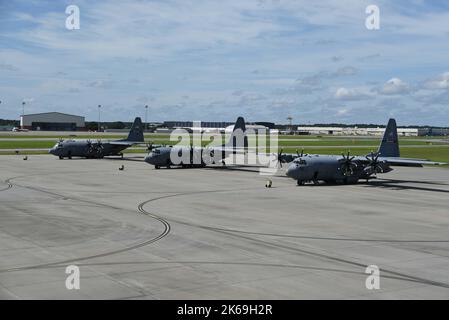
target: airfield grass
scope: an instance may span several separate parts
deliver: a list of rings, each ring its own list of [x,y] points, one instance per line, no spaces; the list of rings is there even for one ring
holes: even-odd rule
[[[0,141],[0,149],[19,149],[46,148],[50,148],[54,146],[56,142],[50,141]]]
[[[310,141],[305,139],[303,140],[289,140],[287,141],[283,140],[279,141],[279,146],[288,148],[290,146],[299,146],[303,147],[312,146],[316,147],[319,146],[356,146],[377,147],[380,143],[379,139],[374,140],[374,139],[325,139],[317,141],[316,140]],[[50,148],[54,146],[58,139],[51,141],[32,140],[16,141],[0,141],[0,149],[21,149],[44,148]],[[417,145],[421,146],[432,145],[449,145],[449,143],[439,142],[432,142],[409,140],[400,140],[400,145],[404,146],[411,145]],[[177,141],[172,141],[162,138],[157,138],[162,140],[153,140],[146,138],[146,143],[151,142],[155,144],[168,145],[172,145],[177,144]],[[211,145],[219,145],[225,142],[223,139],[212,140]],[[189,145],[189,140],[187,139],[180,142],[181,145]],[[201,141],[201,145],[205,146],[209,144],[211,140],[204,141]],[[255,144],[255,140],[249,139],[250,145]],[[95,142],[96,138],[91,140]]]

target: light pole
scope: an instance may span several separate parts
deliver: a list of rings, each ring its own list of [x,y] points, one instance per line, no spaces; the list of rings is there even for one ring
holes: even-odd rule
[[[145,132],[148,128],[147,123],[148,109],[148,105],[145,105],[145,128],[144,126],[145,130],[144,130]]]
[[[100,118],[101,120],[100,115],[101,109],[101,105],[98,105],[98,130],[96,131],[100,132],[101,127],[100,126]]]
[[[24,127],[24,118],[25,108],[25,104],[26,104],[24,100],[22,103],[22,122],[21,120],[22,124],[22,130]]]

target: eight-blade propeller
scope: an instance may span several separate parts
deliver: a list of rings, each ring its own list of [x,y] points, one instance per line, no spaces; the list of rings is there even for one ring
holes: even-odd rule
[[[357,167],[357,165],[354,161],[353,163],[354,156],[350,157],[350,153],[349,150],[346,156],[343,152],[342,155],[343,159],[340,159],[341,164],[341,168],[340,166],[343,175],[347,177],[350,176],[354,175],[354,171]]]
[[[99,154],[103,151],[104,147],[102,141],[101,143],[101,139],[98,139],[95,145],[95,151]]]
[[[282,163],[285,162],[282,152],[283,152],[283,149],[280,149],[278,153],[273,153],[273,154],[275,157],[276,158],[272,160],[272,162],[276,162],[276,167],[278,167],[282,168]]]
[[[304,153],[304,149],[301,149],[301,153],[298,152],[298,149],[296,149],[296,151],[297,157],[301,157],[309,155],[307,154]]]
[[[370,155],[366,156],[366,158],[368,162],[368,164],[365,170],[369,175],[373,174],[375,175],[378,173],[383,173],[384,171],[384,169],[382,165],[381,164],[382,162],[378,160],[378,159],[380,155],[379,153],[375,153],[371,152]]]

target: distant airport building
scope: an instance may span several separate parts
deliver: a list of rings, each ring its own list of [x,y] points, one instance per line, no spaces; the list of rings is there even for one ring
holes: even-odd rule
[[[235,122],[222,122],[200,121],[165,121],[162,126],[169,129],[177,129],[179,128],[186,129],[193,132],[216,133],[222,133],[230,131],[232,132]],[[269,122],[246,122],[247,129],[259,130],[260,129],[273,129],[276,124]],[[161,128],[156,131],[162,132],[165,130]]]
[[[418,135],[421,136],[448,136],[449,134],[449,128],[419,128],[418,131]]]
[[[212,129],[210,128],[217,129],[224,128],[235,123],[231,122],[220,122],[200,121],[164,121],[163,126],[169,128],[173,129],[178,128],[197,128]]]
[[[348,136],[352,135],[375,136],[381,136],[384,134],[385,128],[370,128],[348,127],[298,127],[297,130],[298,132],[307,133],[313,135],[319,135],[323,134],[330,135],[339,135]],[[403,136],[418,136],[418,128],[398,128],[398,135]]]
[[[22,129],[25,129],[39,131],[86,131],[85,118],[81,116],[73,115],[57,112],[48,112],[46,113],[29,114],[21,116],[20,121],[20,125]]]

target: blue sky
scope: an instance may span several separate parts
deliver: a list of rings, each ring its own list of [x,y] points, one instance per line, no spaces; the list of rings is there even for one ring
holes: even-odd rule
[[[272,0],[249,0],[207,1],[201,0],[137,1],[58,1],[14,0],[0,2],[0,117],[18,119],[22,101],[26,101],[26,113],[57,111],[85,115],[88,120],[97,120],[97,105],[102,104],[102,119],[131,121],[135,116],[144,116],[144,105],[149,104],[149,121],[178,120],[204,120],[231,121],[241,114],[251,121],[272,121],[285,124],[289,115],[295,123],[319,123],[330,122],[353,123],[385,123],[389,117],[396,117],[400,125],[411,124],[449,126],[449,3],[442,1],[386,1],[342,0],[338,1]],[[380,30],[368,30],[365,26],[365,7],[375,3],[380,9]],[[66,30],[65,7],[75,3],[80,9],[80,30]]]

